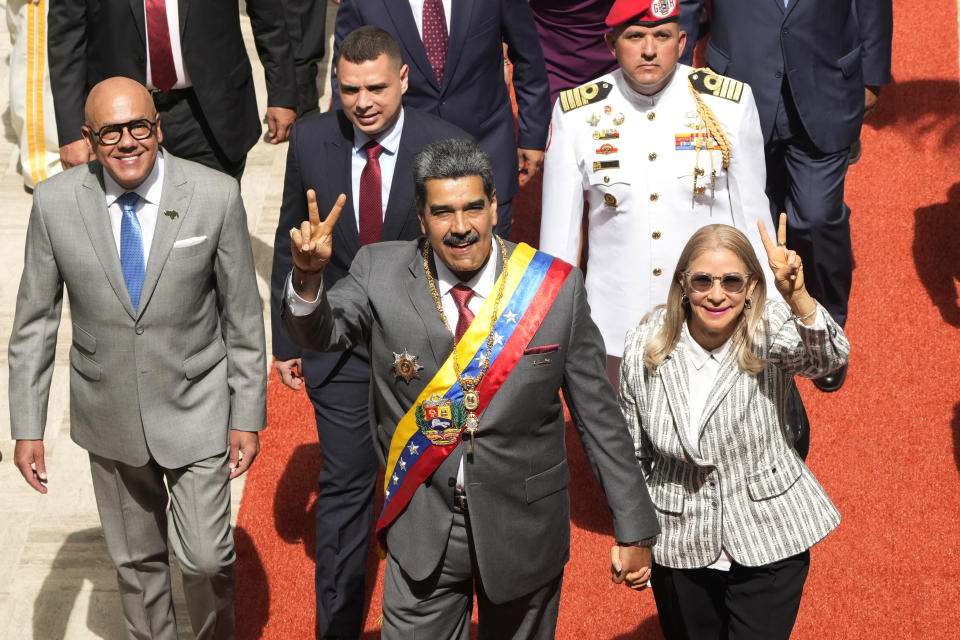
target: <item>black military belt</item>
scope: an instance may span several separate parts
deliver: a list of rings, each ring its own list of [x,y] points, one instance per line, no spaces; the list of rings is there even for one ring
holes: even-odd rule
[[[163,92],[156,89],[150,91],[155,105],[159,109],[169,107],[181,100],[186,99],[193,93],[193,89],[189,87],[181,89],[173,89],[168,92]]]
[[[453,505],[455,510],[460,512],[467,513],[467,497],[465,493],[459,492],[455,492],[453,499]]]

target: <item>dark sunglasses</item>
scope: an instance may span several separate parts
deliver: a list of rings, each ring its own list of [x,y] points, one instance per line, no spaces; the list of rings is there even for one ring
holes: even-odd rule
[[[712,289],[714,281],[719,281],[723,290],[727,293],[734,294],[741,293],[744,289],[752,274],[729,273],[717,276],[708,273],[700,272],[693,273],[689,272],[684,272],[690,286],[696,292],[706,292]]]
[[[144,119],[138,119],[127,122],[115,124],[109,124],[104,126],[97,131],[90,130],[98,139],[100,144],[107,146],[117,145],[122,138],[124,129],[127,129],[132,137],[137,140],[143,140],[149,138],[152,134],[157,122]]]

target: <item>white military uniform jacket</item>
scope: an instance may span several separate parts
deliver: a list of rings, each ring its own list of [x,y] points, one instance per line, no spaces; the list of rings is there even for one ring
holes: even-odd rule
[[[763,142],[755,101],[748,85],[679,64],[668,86],[651,97],[636,93],[626,84],[619,69],[583,86],[563,92],[554,107],[544,171],[540,249],[576,264],[581,231],[583,191],[589,206],[589,257],[585,279],[592,315],[603,336],[608,355],[622,356],[626,332],[635,326],[649,309],[665,302],[669,284],[681,252],[690,236],[702,226],[717,223],[729,224],[746,233],[763,265],[767,263],[756,222],[762,219],[771,229],[771,216],[765,190],[765,166]],[[713,89],[700,92],[732,144],[730,168],[723,170],[721,150],[700,150],[699,166],[704,172],[697,184],[705,188],[702,194],[694,196],[694,169],[698,162],[692,136],[699,118],[696,103],[688,85],[688,74],[697,73],[698,84]],[[710,184],[711,168],[717,172],[712,195]],[[766,281],[772,285],[772,273],[765,271]],[[768,293],[777,299],[773,286],[767,286]]]

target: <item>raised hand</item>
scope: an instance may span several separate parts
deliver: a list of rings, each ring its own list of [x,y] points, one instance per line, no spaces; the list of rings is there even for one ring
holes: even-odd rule
[[[795,251],[788,249],[786,245],[787,225],[787,213],[780,213],[776,244],[770,239],[763,221],[758,221],[758,226],[769,264],[774,276],[776,288],[797,317],[805,324],[810,325],[815,319],[816,304],[805,288],[802,260]]]
[[[787,248],[786,244],[787,226],[787,213],[780,213],[776,244],[770,239],[763,221],[758,221],[758,227],[767,256],[770,267],[774,275],[776,288],[788,303],[794,294],[804,290],[804,280],[802,260],[796,252]]]
[[[311,189],[307,191],[308,219],[301,223],[301,227],[290,229],[291,243],[291,249],[294,265],[301,274],[308,276],[321,274],[332,254],[332,245],[333,231],[346,200],[346,195],[340,194],[326,218],[321,222],[315,191]]]

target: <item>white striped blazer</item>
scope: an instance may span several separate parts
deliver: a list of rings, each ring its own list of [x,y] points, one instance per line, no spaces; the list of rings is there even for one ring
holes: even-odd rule
[[[663,323],[664,310],[657,310],[627,334],[621,370],[620,404],[634,440],[636,454],[643,470],[662,530],[653,552],[655,561],[664,566],[685,569],[706,567],[717,559],[724,548],[739,565],[761,566],[795,555],[813,546],[839,524],[841,516],[815,478],[793,449],[783,428],[786,402],[796,375],[812,378],[822,376],[848,362],[849,344],[843,331],[818,304],[827,327],[822,330],[811,329],[796,320],[784,302],[767,302],[764,315],[767,328],[757,354],[769,362],[757,376],[741,372],[731,349],[721,366],[702,413],[698,447],[688,440],[688,374],[683,340],[661,366],[651,369],[643,365],[644,346]]]

